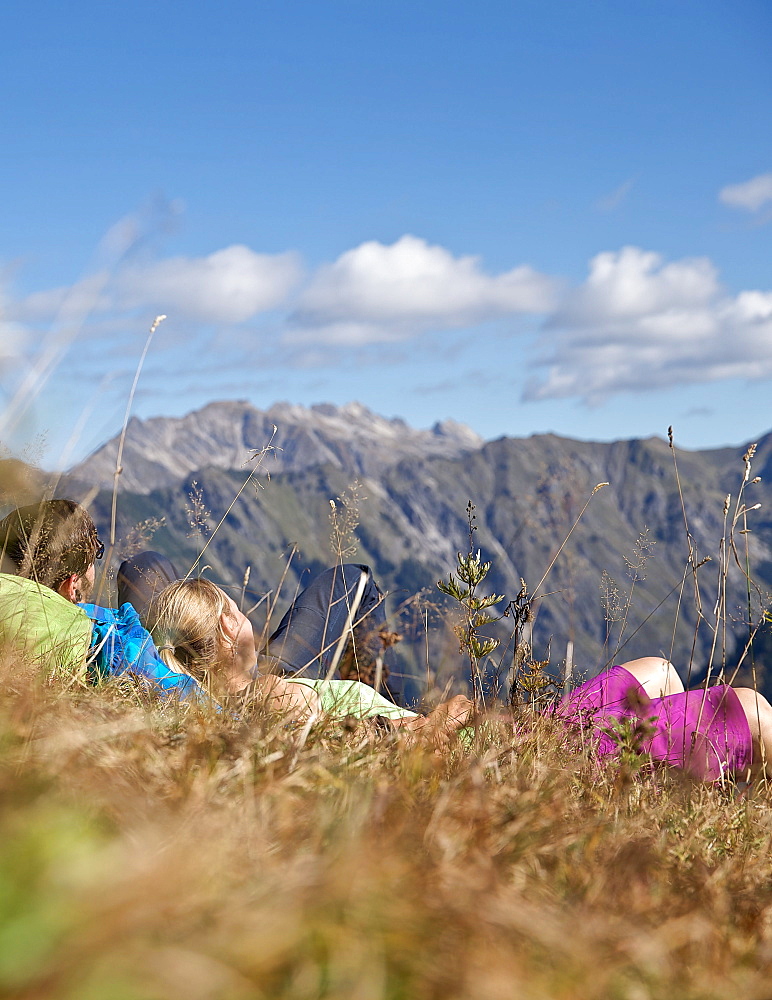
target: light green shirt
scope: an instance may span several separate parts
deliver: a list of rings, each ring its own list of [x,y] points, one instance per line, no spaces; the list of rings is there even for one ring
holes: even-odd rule
[[[340,719],[350,716],[361,719],[379,716],[393,719],[416,718],[418,713],[400,707],[385,698],[367,684],[353,680],[332,680],[286,677],[288,683],[302,684],[314,690],[320,698],[322,710],[332,718]]]
[[[37,664],[47,672],[63,673],[80,681],[85,681],[86,675],[85,660],[92,638],[92,624],[85,611],[49,588],[22,577],[0,573],[0,645],[11,654]]]

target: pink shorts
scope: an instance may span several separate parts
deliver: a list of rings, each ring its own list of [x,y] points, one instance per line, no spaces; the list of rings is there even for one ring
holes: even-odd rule
[[[752,758],[752,738],[746,715],[734,690],[726,684],[650,699],[636,678],[621,666],[613,666],[575,689],[556,710],[567,721],[593,733],[600,756],[608,756],[618,752],[619,743],[608,730],[618,721],[627,719],[641,724],[640,750],[657,762],[681,768],[702,780],[714,780],[727,773],[740,773],[749,769]]]

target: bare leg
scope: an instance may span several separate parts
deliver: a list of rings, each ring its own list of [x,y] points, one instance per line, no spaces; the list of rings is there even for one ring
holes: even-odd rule
[[[649,697],[656,698],[683,692],[684,687],[672,663],[661,657],[651,657],[640,658],[620,664],[639,681]]]
[[[734,689],[748,721],[753,741],[753,774],[765,774],[772,777],[772,708],[766,698],[751,688],[741,687]]]

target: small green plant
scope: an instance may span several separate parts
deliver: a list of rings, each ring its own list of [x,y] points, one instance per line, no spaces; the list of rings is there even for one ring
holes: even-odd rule
[[[613,718],[609,719],[606,725],[601,728],[601,732],[612,738],[617,746],[617,753],[620,769],[620,773],[630,777],[637,774],[643,770],[651,768],[651,759],[649,755],[643,748],[644,743],[654,735],[654,719],[639,717],[633,718],[625,717],[620,719]]]
[[[515,706],[519,697],[523,697],[534,708],[543,709],[555,701],[561,689],[560,682],[548,670],[550,658],[538,661],[533,659],[532,653],[529,643],[523,642],[517,646],[516,664],[510,697],[510,703]]]
[[[456,573],[450,573],[447,581],[438,581],[437,585],[440,591],[458,602],[462,612],[461,621],[453,628],[459,641],[459,652],[468,656],[473,687],[473,697],[476,707],[483,697],[482,673],[479,664],[494,651],[499,643],[498,639],[484,635],[480,630],[497,619],[486,611],[504,599],[503,595],[494,594],[483,596],[477,593],[489,573],[491,562],[482,560],[480,549],[474,552],[473,541],[476,524],[475,506],[470,499],[466,509],[469,531],[470,546],[467,554],[458,553]]]

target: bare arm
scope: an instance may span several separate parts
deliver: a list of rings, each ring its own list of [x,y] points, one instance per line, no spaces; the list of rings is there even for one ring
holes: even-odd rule
[[[417,737],[440,746],[446,744],[452,735],[472,721],[474,709],[472,701],[463,695],[458,695],[442,703],[427,716],[420,716],[416,718],[391,720],[393,727],[406,731]]]
[[[306,685],[289,683],[279,676],[268,674],[257,678],[250,685],[245,701],[248,704],[285,716],[288,721],[305,721],[311,716],[315,717],[321,714],[321,702],[316,692]]]

